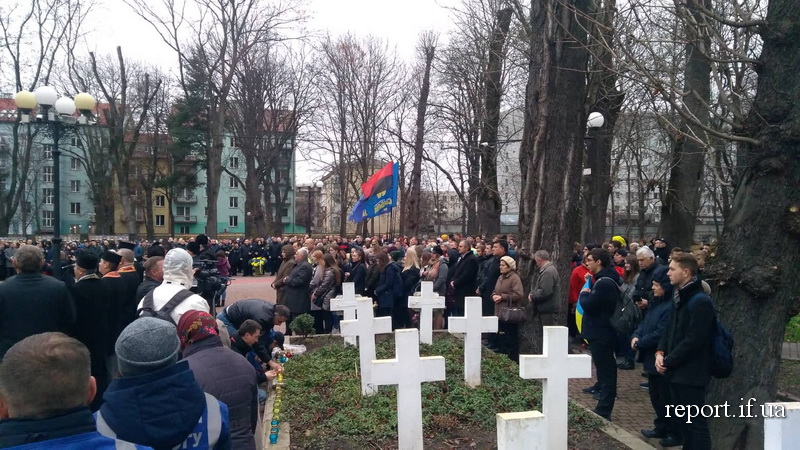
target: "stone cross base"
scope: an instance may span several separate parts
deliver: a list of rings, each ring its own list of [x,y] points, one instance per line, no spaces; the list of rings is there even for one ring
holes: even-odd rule
[[[547,433],[547,427],[544,415],[538,411],[529,411],[525,412],[503,413],[496,414],[497,422],[497,436],[498,450],[548,450],[546,441]]]
[[[796,402],[792,403],[765,403],[762,412],[764,416],[764,450],[780,450],[785,449],[798,448],[798,441],[800,441],[800,403]]]

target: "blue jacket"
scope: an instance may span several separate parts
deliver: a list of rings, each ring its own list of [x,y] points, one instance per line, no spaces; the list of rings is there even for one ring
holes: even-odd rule
[[[219,450],[230,450],[230,433],[228,427],[228,410],[226,405],[201,390],[187,362],[182,361],[170,368],[144,375],[113,380],[104,395],[105,402],[96,415],[98,431],[105,436],[118,438],[152,447],[157,450],[178,447],[202,450],[210,449]]]
[[[400,273],[400,267],[395,263],[388,263],[380,277],[378,284],[375,289],[376,299],[377,297],[378,307],[383,308],[390,308],[394,307],[396,300],[402,297],[404,288]]]
[[[21,450],[45,449],[76,450],[94,449],[105,450],[141,450],[150,448],[103,436],[96,431],[95,421],[88,407],[84,407],[59,416],[41,420],[10,419],[0,421],[0,448],[9,448]]]
[[[655,354],[660,339],[669,325],[674,306],[673,295],[674,290],[667,277],[667,266],[658,266],[651,278],[658,281],[665,293],[663,297],[656,297],[650,300],[647,311],[642,321],[632,335],[632,338],[638,338],[637,347],[645,371],[651,375],[657,375],[658,373],[655,367]]]
[[[611,266],[603,269],[594,275],[594,282],[591,292],[581,298],[581,305],[584,311],[581,335],[586,339],[604,339],[617,341],[616,332],[612,326],[610,320],[616,308],[617,301],[620,295],[620,278],[616,270]]]

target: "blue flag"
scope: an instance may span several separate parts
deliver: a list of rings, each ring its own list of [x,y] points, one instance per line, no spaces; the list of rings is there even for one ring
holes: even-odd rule
[[[397,205],[398,177],[398,163],[392,164],[391,178],[392,180],[391,185],[380,191],[372,191],[370,197],[361,196],[354,206],[348,220],[358,223],[366,219],[375,217],[389,212]],[[378,172],[383,175],[386,174],[385,168]]]

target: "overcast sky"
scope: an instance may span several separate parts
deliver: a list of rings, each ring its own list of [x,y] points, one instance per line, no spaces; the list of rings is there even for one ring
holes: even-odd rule
[[[447,43],[447,32],[451,27],[449,12],[445,7],[457,5],[461,0],[307,0],[308,21],[305,27],[321,34],[328,32],[334,36],[349,32],[361,36],[370,35],[388,40],[390,47],[395,47],[402,60],[411,61],[419,36],[422,31],[433,30],[440,32],[439,45]],[[100,0],[87,27],[86,43],[89,49],[101,54],[114,54],[116,46],[121,46],[126,58],[146,61],[174,73],[177,59],[175,54],[161,39],[151,26],[137,15],[120,0]],[[304,161],[301,154],[297,151],[297,183],[304,183],[319,176],[314,174],[310,165]]]

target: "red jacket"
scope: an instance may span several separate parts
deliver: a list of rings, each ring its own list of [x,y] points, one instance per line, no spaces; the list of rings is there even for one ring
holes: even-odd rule
[[[570,278],[570,283],[568,300],[570,305],[576,304],[581,290],[585,282],[585,275],[590,271],[582,264],[573,269]]]

